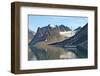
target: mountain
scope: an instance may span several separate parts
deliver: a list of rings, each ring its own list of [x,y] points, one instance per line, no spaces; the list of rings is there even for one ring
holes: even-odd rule
[[[71,31],[71,29],[69,27],[62,25],[59,26],[60,31]]]
[[[74,29],[74,30],[76,33],[80,31],[81,27],[80,25],[78,28]]]
[[[28,30],[28,42],[30,42],[33,38],[35,34],[35,32],[34,32],[29,29]]]
[[[70,38],[65,40],[61,42],[50,44],[53,45],[65,47],[72,46],[78,46],[86,48],[88,47],[87,43],[88,44],[87,40],[88,42],[88,23],[82,27],[75,35]]]
[[[63,41],[65,39],[65,37],[64,37],[60,35],[60,32],[71,31],[71,29],[69,27],[62,25],[58,26],[57,25],[55,27],[51,27],[50,23],[48,26],[45,26],[45,27],[41,27],[42,28],[38,27],[37,32],[31,42],[29,43],[29,45],[33,45],[38,42],[45,41],[47,43],[50,44],[50,43],[60,42],[60,41]],[[67,38],[67,37],[66,38]]]

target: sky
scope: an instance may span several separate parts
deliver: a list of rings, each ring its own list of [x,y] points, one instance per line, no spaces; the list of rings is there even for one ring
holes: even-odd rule
[[[50,16],[36,15],[28,15],[28,28],[33,31],[36,32],[38,27],[41,27],[48,26],[48,24],[51,24],[52,27],[56,26],[54,25],[59,25],[63,24],[63,25],[67,26],[73,30],[80,26],[83,27],[87,22],[88,24],[88,18],[86,17],[72,16]]]

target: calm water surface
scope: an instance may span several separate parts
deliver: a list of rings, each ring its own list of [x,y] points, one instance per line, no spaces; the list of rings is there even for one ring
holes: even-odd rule
[[[70,59],[83,58],[87,58],[88,56],[87,50],[82,48],[69,48],[55,47],[50,45],[46,47],[35,47],[35,46],[31,48],[29,48],[28,59],[29,60],[48,60],[61,59]]]

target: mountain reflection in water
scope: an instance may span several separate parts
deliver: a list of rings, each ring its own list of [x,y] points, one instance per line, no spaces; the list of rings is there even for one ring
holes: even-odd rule
[[[29,51],[28,60],[48,60],[61,59],[70,59],[83,58],[87,58],[87,50],[85,50],[82,48],[67,48],[57,47],[49,45],[45,47],[38,46],[34,46],[30,48],[29,47]]]

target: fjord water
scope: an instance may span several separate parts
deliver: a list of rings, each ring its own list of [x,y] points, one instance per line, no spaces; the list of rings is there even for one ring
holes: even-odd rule
[[[88,57],[87,53],[88,55],[87,51],[88,52],[87,50],[81,47],[74,47],[70,48],[72,47],[69,48],[57,47],[50,45],[46,46],[45,47],[43,46],[33,46],[30,50],[29,56],[31,53],[31,56],[27,59],[30,60],[49,60],[62,59],[74,59],[83,58],[87,58]]]

